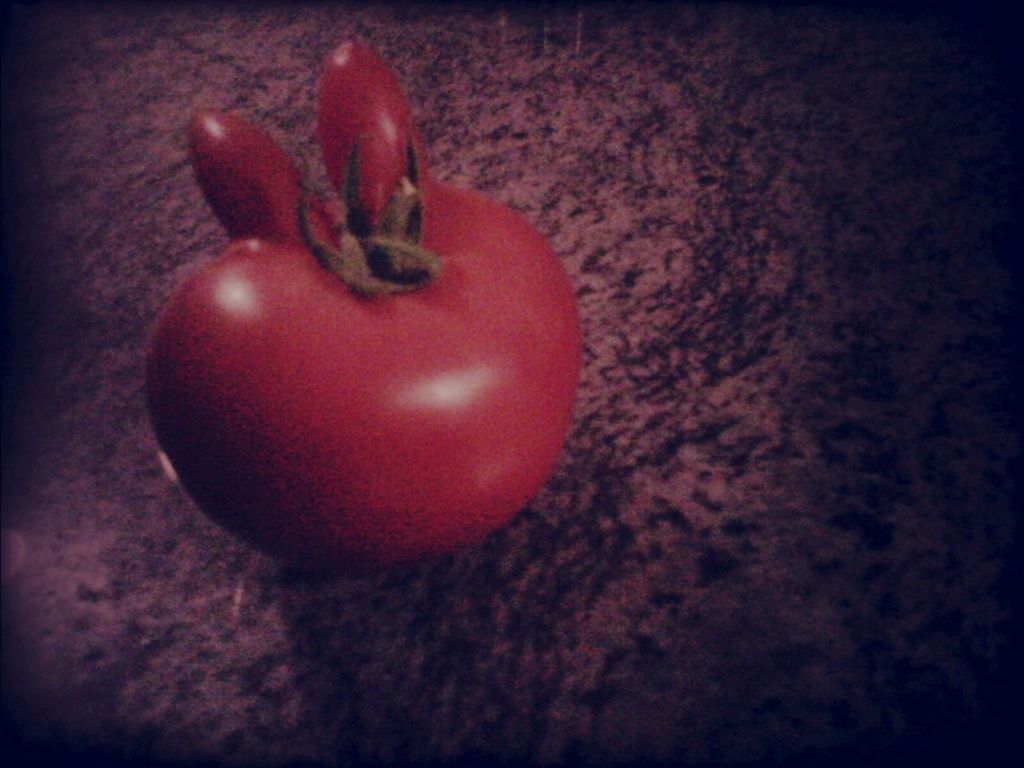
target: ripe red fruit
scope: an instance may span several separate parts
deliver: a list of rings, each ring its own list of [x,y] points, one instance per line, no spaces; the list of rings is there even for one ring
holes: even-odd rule
[[[241,144],[194,151],[198,178],[228,231],[263,235],[231,243],[220,257],[197,270],[172,295],[155,331],[146,367],[147,400],[156,434],[185,487],[209,516],[262,550],[303,568],[362,571],[440,555],[475,543],[510,520],[544,484],[555,465],[570,421],[580,369],[580,330],[571,284],[550,246],[519,215],[489,198],[421,177],[412,139],[406,140],[400,174],[389,183],[383,205],[363,193],[392,178],[391,160],[366,162],[360,148],[390,145],[390,131],[379,141],[356,120],[349,129],[331,128],[333,147],[350,147],[339,182],[347,204],[347,217],[339,237],[323,238],[318,203],[305,199],[288,163],[253,132],[237,124],[225,134]],[[202,164],[211,154],[231,158],[257,147],[264,175],[246,176],[235,163]],[[385,88],[388,100],[396,98],[374,59],[365,57],[364,89]],[[261,217],[249,194],[233,195],[240,177],[269,213]],[[286,216],[290,206],[297,207],[296,225]]]

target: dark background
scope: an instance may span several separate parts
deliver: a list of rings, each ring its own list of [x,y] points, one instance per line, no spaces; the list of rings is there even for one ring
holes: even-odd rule
[[[23,760],[230,764],[519,761],[851,764],[942,757],[984,764],[1018,746],[1016,607],[1019,342],[1019,87],[1013,25],[975,5],[941,11],[922,6],[648,4],[634,5],[154,5],[26,4],[6,11],[3,70],[3,237],[4,253],[3,528],[19,530],[29,546],[25,565],[3,588],[3,700],[5,739]],[[489,192],[522,213],[552,242],[576,288],[586,342],[575,421],[552,481],[509,527],[473,550],[413,569],[360,578],[314,579],[286,572],[214,527],[161,472],[141,396],[143,352],[157,312],[177,281],[226,243],[192,179],[182,136],[190,110],[201,104],[236,110],[272,131],[323,188],[311,108],[321,60],[351,36],[373,43],[405,83],[438,177]]]

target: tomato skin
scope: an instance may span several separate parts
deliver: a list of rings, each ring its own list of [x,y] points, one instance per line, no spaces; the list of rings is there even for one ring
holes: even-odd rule
[[[256,237],[302,243],[297,217],[302,190],[302,177],[291,158],[267,133],[234,114],[201,108],[193,114],[189,124],[189,151],[194,173],[207,201],[232,238]],[[325,207],[320,200],[310,200],[312,228],[322,239],[333,237]]]
[[[254,240],[232,242],[222,256],[199,269],[175,292],[157,326],[147,361],[147,397],[155,431],[186,489],[212,518],[272,555],[306,569],[360,571],[418,560],[470,546],[509,521],[543,485],[556,464],[570,420],[580,369],[580,330],[571,284],[549,245],[516,214],[484,196],[431,181],[424,185],[423,245],[441,257],[445,271],[438,280],[410,294],[359,299],[340,279],[322,268],[304,247]]]
[[[408,143],[412,141],[417,150],[422,172],[423,156],[421,141],[413,124],[411,108],[395,74],[371,47],[358,40],[340,45],[325,61],[317,98],[317,130],[329,179],[339,192],[344,188],[347,164],[353,147],[359,140],[359,161],[361,180],[359,190],[360,205],[368,226],[375,226],[381,213],[407,169]]]

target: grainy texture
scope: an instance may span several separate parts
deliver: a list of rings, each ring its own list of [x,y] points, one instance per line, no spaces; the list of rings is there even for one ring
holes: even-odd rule
[[[1011,463],[1020,453],[1010,411],[1012,339],[1003,328],[1018,300],[1001,255],[1014,228],[1012,88],[983,40],[942,17],[721,5],[495,7],[452,6],[43,6],[16,8],[4,65],[4,225],[10,324],[4,391],[4,525],[26,536],[27,562],[3,592],[4,718],[20,741],[70,754],[252,765],[503,758],[545,762],[667,759],[708,762],[870,752],[976,727],[997,703],[1013,615],[1005,584],[1015,533]],[[141,396],[143,351],[158,310],[176,282],[226,243],[190,175],[182,132],[196,105],[235,109],[269,129],[325,188],[314,139],[313,96],[321,60],[337,43],[356,35],[376,46],[405,82],[438,177],[490,193],[522,212],[554,245],[576,288],[586,341],[576,418],[555,476],[513,523],[474,550],[414,569],[372,577],[317,580],[285,572],[214,527],[161,472]]]

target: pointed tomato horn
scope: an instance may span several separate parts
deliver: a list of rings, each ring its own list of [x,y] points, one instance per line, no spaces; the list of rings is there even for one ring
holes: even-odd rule
[[[233,239],[255,237],[279,241],[302,242],[298,219],[298,208],[302,195],[302,176],[292,159],[269,134],[236,115],[202,108],[194,113],[189,124],[189,147],[193,171],[208,203]],[[315,230],[324,237],[330,237],[329,219],[322,201],[311,200]]]
[[[318,134],[329,179],[340,193],[345,192],[346,172],[351,151],[358,141],[360,175],[357,214],[370,229],[375,226],[403,176],[407,175],[408,145],[411,140],[417,150],[422,173],[423,156],[422,143],[413,124],[411,109],[395,74],[370,46],[357,40],[342,45],[327,57],[319,87],[317,106]]]

